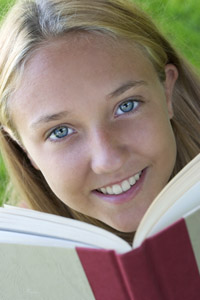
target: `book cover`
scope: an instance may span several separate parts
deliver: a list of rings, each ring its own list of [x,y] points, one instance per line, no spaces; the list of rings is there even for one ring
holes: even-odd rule
[[[181,219],[161,232],[145,240],[141,246],[124,254],[117,254],[113,251],[103,251],[100,256],[97,250],[92,249],[88,251],[83,248],[78,248],[77,251],[95,297],[98,300],[103,299],[107,300],[111,299],[126,300],[124,299],[139,300],[147,300],[151,299],[156,300],[198,300],[200,297],[200,238],[200,209]]]
[[[24,300],[47,300],[61,299],[77,300],[81,299],[92,300],[200,300],[200,294],[200,154],[190,163],[171,181],[154,201],[148,210],[140,224],[133,242],[133,247],[120,238],[113,234],[95,226],[75,220],[22,208],[10,207],[0,208],[0,299],[7,300],[15,299]]]

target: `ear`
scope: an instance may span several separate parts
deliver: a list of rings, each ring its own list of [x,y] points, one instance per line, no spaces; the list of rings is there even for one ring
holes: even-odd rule
[[[167,64],[165,67],[166,81],[165,79],[164,85],[167,107],[170,120],[173,116],[172,98],[174,86],[176,81],[178,77],[178,71],[174,64]]]

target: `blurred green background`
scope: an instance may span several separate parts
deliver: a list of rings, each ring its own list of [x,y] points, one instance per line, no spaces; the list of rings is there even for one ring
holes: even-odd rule
[[[200,1],[194,0],[132,0],[137,3],[146,11],[150,14],[152,18],[156,23],[162,31],[162,32],[166,34],[168,38],[193,65],[199,73],[200,67],[200,9]],[[6,183],[6,176],[5,171],[1,157],[0,158],[0,205]],[[0,18],[4,15],[8,8],[15,1],[11,0],[0,0]]]

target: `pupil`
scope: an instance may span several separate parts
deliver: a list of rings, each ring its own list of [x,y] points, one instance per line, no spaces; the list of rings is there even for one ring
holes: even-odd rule
[[[132,110],[133,108],[133,102],[132,101],[128,101],[128,102],[123,103],[120,107],[123,112],[127,112]]]
[[[56,137],[60,138],[67,135],[67,131],[68,132],[67,128],[60,128],[56,130],[55,133]]]

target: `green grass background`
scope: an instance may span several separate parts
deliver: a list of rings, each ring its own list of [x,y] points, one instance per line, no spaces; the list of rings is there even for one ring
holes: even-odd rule
[[[200,69],[200,17],[199,13],[200,9],[200,1],[194,0],[132,0],[137,3],[146,11],[150,14],[152,18],[161,29],[163,33],[167,35],[168,38],[181,52],[193,65],[197,69],[198,73]],[[5,187],[6,183],[6,175],[5,171],[1,157],[0,158],[0,204]],[[8,7],[12,4],[13,0],[0,0],[0,18],[4,15]]]

